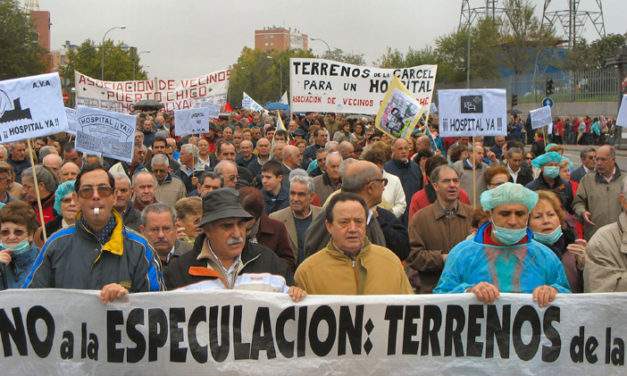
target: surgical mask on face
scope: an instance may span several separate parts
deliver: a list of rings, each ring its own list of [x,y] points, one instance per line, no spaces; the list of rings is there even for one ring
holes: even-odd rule
[[[543,170],[543,175],[548,178],[552,178],[553,179],[559,176],[560,169],[559,166],[545,166]]]
[[[5,250],[11,251],[12,253],[16,255],[21,254],[29,250],[30,249],[30,245],[29,241],[25,239],[19,243],[13,246],[10,246],[0,242],[0,246]]]
[[[547,234],[543,233],[533,232],[534,238],[536,240],[539,242],[548,246],[552,245],[558,241],[562,235],[562,227],[558,226],[556,229],[551,232]]]
[[[501,227],[496,225],[492,221],[493,231],[495,236],[497,240],[501,243],[505,245],[512,245],[517,243],[525,237],[527,228],[525,227],[518,229],[512,229]]]

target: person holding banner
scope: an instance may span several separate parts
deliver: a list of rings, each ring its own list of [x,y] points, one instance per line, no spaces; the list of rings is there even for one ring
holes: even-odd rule
[[[145,238],[124,226],[121,217],[113,208],[115,201],[114,194],[114,178],[100,165],[88,165],[84,166],[75,183],[80,211],[80,216],[75,225],[54,233],[43,246],[24,284],[25,288],[47,288],[96,289],[101,291],[100,298],[103,304],[121,298],[129,293],[155,291],[163,290],[163,282],[161,278],[161,266],[156,254]]]
[[[483,210],[489,213],[490,220],[479,227],[474,237],[461,242],[452,249],[445,263],[443,273],[433,293],[453,293],[472,292],[482,303],[491,304],[498,298],[500,292],[519,293],[532,293],[534,301],[542,308],[553,301],[558,293],[570,293],[569,283],[562,264],[557,256],[546,246],[534,240],[531,230],[527,228],[529,214],[538,203],[538,194],[520,185],[509,182],[482,193],[480,201]]]

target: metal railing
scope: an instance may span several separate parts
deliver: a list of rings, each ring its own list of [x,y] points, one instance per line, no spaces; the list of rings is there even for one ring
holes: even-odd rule
[[[496,79],[471,79],[470,88],[506,88],[509,97],[513,94],[518,94],[518,103],[538,103],[546,94],[546,82],[551,78],[553,82],[553,92],[551,96],[554,100],[562,102],[592,102],[615,101],[620,91],[620,81],[616,69],[612,68],[582,71],[561,71],[549,74],[545,73],[535,75],[535,82],[532,74],[517,75]],[[436,89],[466,88],[466,81],[457,83],[438,83]]]

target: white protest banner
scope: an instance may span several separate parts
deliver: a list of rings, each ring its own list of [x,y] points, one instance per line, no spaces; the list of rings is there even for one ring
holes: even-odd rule
[[[77,106],[77,110],[76,119],[79,127],[77,132],[75,144],[77,150],[87,154],[92,154],[111,158],[131,163],[132,158],[135,138],[136,120],[135,116],[83,106]]]
[[[163,103],[166,110],[186,109],[198,106],[196,102],[200,101],[217,105],[221,107],[226,103],[230,70],[223,70],[210,73],[196,78],[179,80],[156,78],[152,80],[134,81],[102,81],[85,75],[77,71],[75,72],[76,104],[119,112],[132,112],[134,104],[142,100],[153,100]]]
[[[210,118],[209,115],[210,109],[206,107],[200,107],[202,108],[197,108],[178,110],[174,110],[175,128],[175,134],[178,136],[183,136],[191,134],[197,134],[209,132],[209,122]]]
[[[618,126],[627,127],[627,94],[622,95],[622,99],[617,118],[616,123]]]
[[[259,112],[266,110],[262,107],[262,106],[252,99],[247,93],[243,92],[242,103],[241,108]]]
[[[390,83],[392,75],[399,77],[407,89],[412,93],[422,106],[428,106],[431,102],[437,70],[437,65],[424,65],[406,68],[386,69],[369,66],[360,66],[322,59],[304,58],[291,58],[290,63],[290,111],[295,112],[324,112],[351,113],[376,115]]]
[[[235,375],[363,375],[502,375],[505,369],[508,375],[625,375],[627,370],[624,364],[627,308],[627,293],[601,294],[559,294],[551,306],[540,309],[529,294],[501,294],[495,304],[483,305],[472,294],[381,296],[308,296],[301,303],[293,304],[286,294],[233,290],[204,292],[190,291],[132,294],[125,300],[102,305],[97,291],[33,289],[0,291],[0,359],[3,375]]]
[[[65,107],[65,110],[68,123],[68,129],[65,131],[71,134],[75,135],[78,130],[78,124],[76,120],[76,110],[72,108]]]
[[[506,93],[505,89],[452,89],[450,90],[438,90],[439,118],[440,137],[462,137],[507,135]]]
[[[551,106],[545,106],[534,110],[530,110],[530,117],[531,125],[532,129],[536,129],[551,125],[552,121]]]
[[[49,73],[40,75],[0,81],[0,143],[6,143],[49,135],[67,130],[68,124],[63,103],[60,79],[58,73]]]
[[[405,87],[398,77],[394,76],[378,112],[375,121],[375,127],[387,134],[395,138],[406,138],[410,137],[421,116],[428,111],[429,106],[421,106],[419,102],[414,98],[412,93]]]

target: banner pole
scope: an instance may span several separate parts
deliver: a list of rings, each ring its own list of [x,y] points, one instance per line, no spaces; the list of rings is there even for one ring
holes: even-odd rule
[[[47,235],[46,231],[45,226],[43,211],[40,194],[38,186],[37,173],[34,161],[32,145],[31,144],[31,140],[27,138],[28,151],[30,159],[32,170],[33,168],[33,180],[34,188],[36,195],[37,203],[39,211],[40,222],[42,227],[42,231],[43,237],[44,242],[47,241]]]
[[[472,163],[472,171],[473,203],[473,209],[476,209],[477,205],[477,181],[476,166],[476,162],[474,159],[475,150],[475,145],[476,139],[474,135],[472,138],[472,153],[471,157]]]

